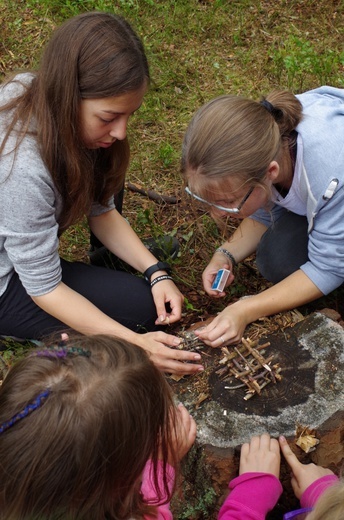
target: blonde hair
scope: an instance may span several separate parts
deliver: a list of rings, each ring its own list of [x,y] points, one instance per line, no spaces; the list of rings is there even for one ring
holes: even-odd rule
[[[197,185],[197,192],[204,196],[211,186],[221,183],[226,180],[231,180],[242,185],[257,185],[261,184],[270,163],[274,159],[302,118],[302,107],[299,101],[292,93],[285,91],[271,93],[264,99],[269,103],[259,102],[232,95],[226,95],[213,99],[198,110],[192,119],[188,127],[183,141],[181,169],[186,179],[192,186]]]
[[[328,488],[319,499],[313,511],[307,516],[307,520],[343,520],[344,516],[344,483],[342,481]]]

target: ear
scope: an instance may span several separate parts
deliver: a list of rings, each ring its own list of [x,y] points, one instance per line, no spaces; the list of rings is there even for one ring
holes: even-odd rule
[[[275,182],[278,176],[280,171],[280,167],[277,161],[274,161],[270,162],[266,175],[267,178],[273,183]]]

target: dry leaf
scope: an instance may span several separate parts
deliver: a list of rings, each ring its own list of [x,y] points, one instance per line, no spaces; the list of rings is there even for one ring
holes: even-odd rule
[[[315,450],[320,441],[315,437],[315,430],[313,430],[308,427],[304,427],[300,425],[297,425],[296,434],[297,438],[295,442],[297,446],[298,446],[306,453],[308,453]]]

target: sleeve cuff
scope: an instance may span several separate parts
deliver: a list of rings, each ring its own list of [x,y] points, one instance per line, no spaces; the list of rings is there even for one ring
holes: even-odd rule
[[[232,506],[237,510],[240,505],[244,511],[250,509],[254,515],[252,518],[265,518],[265,515],[275,506],[282,491],[282,486],[278,478],[271,474],[251,472],[245,473],[234,479],[230,482],[229,487],[231,491],[220,511],[219,519],[227,517],[226,512],[230,513]],[[265,490],[269,489],[268,494]],[[248,503],[249,496],[249,505]]]
[[[320,478],[315,481],[305,490],[300,499],[301,507],[313,507],[319,498],[324,492],[327,488],[335,484],[339,481],[338,477],[333,474],[331,475],[326,475]]]

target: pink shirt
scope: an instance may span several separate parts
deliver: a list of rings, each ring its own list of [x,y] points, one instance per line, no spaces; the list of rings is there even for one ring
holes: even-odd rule
[[[282,486],[279,480],[272,474],[253,472],[249,472],[241,475],[230,482],[229,487],[231,492],[225,501],[219,512],[218,520],[265,520],[266,514],[275,506],[282,491]]]
[[[221,508],[218,516],[218,520],[265,520],[267,514],[276,504],[282,492],[282,487],[280,482],[276,477],[271,474],[263,473],[255,473],[245,473],[231,481],[229,485],[231,492]],[[315,481],[305,490],[300,499],[301,507],[313,507],[322,493],[330,486],[339,481],[338,476],[332,475],[327,475]]]
[[[265,520],[267,514],[276,504],[283,490],[281,483],[274,475],[265,473],[252,472],[245,473],[232,480],[229,485],[230,492],[219,512],[218,520]],[[302,507],[313,507],[324,491],[339,480],[336,475],[327,475],[312,483],[305,491],[302,495],[300,501]],[[146,501],[154,501],[156,494],[152,476],[152,466],[151,461],[148,461],[144,470],[141,490]],[[158,505],[158,513],[156,517],[149,515],[144,516],[144,520],[173,520],[173,516],[171,512],[169,503],[161,504],[164,500],[164,497]],[[175,474],[174,468],[168,465],[167,468],[169,489],[171,490],[174,484]],[[163,473],[162,462],[158,468],[158,477],[159,483],[162,483]]]
[[[145,467],[143,474],[141,489],[143,495],[146,502],[149,503],[151,500],[155,506],[154,500],[156,499],[156,493],[155,488],[153,483],[152,472],[152,465],[151,461],[148,461]],[[145,515],[144,518],[146,520],[172,520],[173,516],[170,510],[170,503],[161,504],[161,502],[164,502],[164,497],[157,506],[158,512],[157,516]],[[175,477],[175,471],[173,467],[167,464],[167,476],[169,491],[173,488]],[[158,467],[158,480],[162,488],[163,478],[163,467],[161,462]]]

